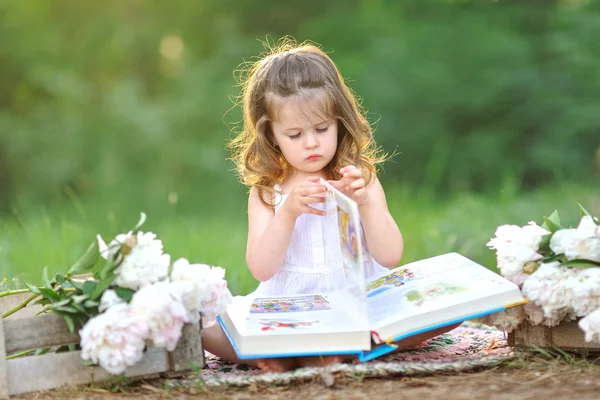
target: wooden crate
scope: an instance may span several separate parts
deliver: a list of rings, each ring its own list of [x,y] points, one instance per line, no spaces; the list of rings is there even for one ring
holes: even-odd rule
[[[71,334],[63,318],[53,314],[34,316],[40,306],[29,306],[24,309],[0,321],[0,398],[6,398],[11,395],[55,388],[65,385],[75,385],[110,380],[113,376],[100,367],[82,365],[81,351],[58,353],[49,353],[38,356],[25,356],[6,360],[7,355],[14,354],[25,350],[79,343],[80,339],[78,334]],[[201,341],[199,324],[186,324],[176,348],[172,353],[160,348],[149,348],[140,362],[124,371],[124,375],[136,380],[165,376],[172,377],[189,373],[192,366],[204,367],[204,355]],[[27,295],[15,295],[0,299],[0,311],[5,312],[11,309],[25,299]]]
[[[550,327],[539,325],[532,325],[528,323],[523,323],[515,330],[508,334],[508,344],[513,347],[520,348],[528,348],[534,346],[542,348],[550,348],[555,347],[563,350],[582,353],[593,352],[600,352],[600,344],[587,342],[584,339],[584,334],[577,324],[577,320],[576,321],[562,322],[558,325],[554,327]]]

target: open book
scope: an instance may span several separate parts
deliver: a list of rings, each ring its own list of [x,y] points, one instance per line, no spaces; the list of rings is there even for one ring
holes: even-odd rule
[[[253,298],[239,296],[218,319],[240,359],[339,354],[356,354],[360,360],[367,361],[394,350],[393,342],[421,333],[500,311],[527,302],[515,284],[482,266],[456,253],[449,253],[411,263],[391,270],[383,276],[364,280],[364,243],[357,205],[350,199],[322,180],[328,191],[325,209],[329,210],[326,218],[333,218],[339,233],[341,257],[346,282],[335,292]]]

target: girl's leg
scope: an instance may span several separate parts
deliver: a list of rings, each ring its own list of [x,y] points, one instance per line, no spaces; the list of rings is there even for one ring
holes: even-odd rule
[[[297,367],[298,363],[296,358],[277,358],[249,360],[242,360],[238,358],[230,342],[222,328],[218,323],[212,326],[201,330],[202,341],[204,349],[224,360],[235,363],[246,364],[259,368],[267,372],[283,372]]]
[[[455,324],[429,331],[423,333],[408,337],[394,343],[399,347],[396,351],[405,349],[419,344],[427,340],[440,335],[448,332],[452,330],[461,325],[461,323]]]
[[[252,360],[240,360],[237,356],[230,342],[219,323],[217,323],[208,328],[203,328],[201,331],[202,342],[204,349],[222,359],[235,363],[252,364]]]

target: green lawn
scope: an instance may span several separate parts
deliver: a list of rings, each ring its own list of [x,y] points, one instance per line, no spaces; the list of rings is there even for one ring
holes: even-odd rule
[[[131,203],[72,198],[69,202],[43,207],[25,207],[13,210],[13,214],[0,220],[0,278],[8,278],[2,286],[14,288],[25,282],[41,283],[41,270],[47,265],[51,273],[64,272],[80,255],[97,233],[101,233],[106,240],[134,225],[141,211],[147,212],[148,220],[143,230],[155,231],[163,242],[165,249],[173,258],[186,257],[189,261],[222,266],[227,270],[227,279],[233,294],[245,294],[252,290],[257,284],[246,269],[244,259],[247,229],[245,198],[237,192],[238,199],[225,201],[222,208],[204,207],[200,201],[206,193],[194,193],[199,204],[178,208],[174,205],[153,205],[141,210]],[[532,219],[541,224],[542,218],[557,208],[566,224],[575,224],[579,214],[578,201],[596,215],[600,215],[600,193],[592,185],[564,184],[520,195],[509,187],[499,190],[496,195],[481,195],[466,193],[434,201],[429,193],[412,190],[406,187],[387,188],[388,204],[405,237],[405,253],[402,263],[455,250],[489,267],[494,268],[494,254],[485,245],[498,225],[508,223],[523,225]]]

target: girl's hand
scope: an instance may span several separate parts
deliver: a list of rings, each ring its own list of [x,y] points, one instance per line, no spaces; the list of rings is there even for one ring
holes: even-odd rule
[[[369,194],[365,186],[366,184],[362,171],[354,166],[350,165],[342,168],[340,171],[343,179],[336,181],[329,181],[334,187],[356,202],[359,207],[365,204],[369,201]]]
[[[325,200],[326,192],[326,188],[319,183],[319,177],[309,177],[306,181],[295,187],[289,194],[281,210],[294,219],[305,213],[324,216],[326,212],[310,206],[310,204],[323,203]]]

